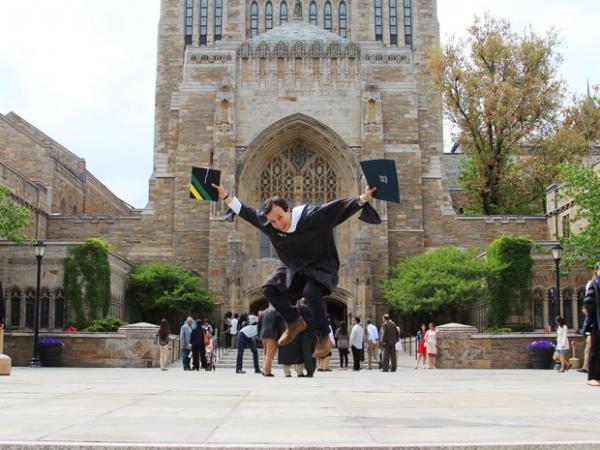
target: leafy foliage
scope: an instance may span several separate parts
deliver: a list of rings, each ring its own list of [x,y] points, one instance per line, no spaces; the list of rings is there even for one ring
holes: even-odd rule
[[[562,261],[565,267],[572,265],[575,259],[582,258],[584,265],[591,270],[600,258],[600,177],[593,167],[570,164],[566,164],[561,167],[560,179],[564,182],[560,187],[560,195],[572,198],[576,207],[572,222],[583,221],[588,224],[576,233],[567,238],[561,239],[565,250]]]
[[[153,263],[133,268],[129,274],[129,286],[127,296],[133,314],[142,320],[152,323],[159,323],[162,318],[167,318],[171,324],[175,324],[191,313],[196,317],[202,317],[208,314],[214,307],[213,296],[200,286],[200,277],[187,270],[178,266],[159,263]]]
[[[499,269],[498,276],[490,286],[491,299],[488,317],[491,327],[503,327],[511,305],[522,305],[531,297],[529,288],[532,275],[533,261],[531,255],[532,241],[525,238],[504,236],[491,243],[487,250],[487,259]]]
[[[452,39],[445,48],[432,50],[429,65],[435,84],[441,89],[446,116],[455,127],[455,140],[461,144],[468,159],[460,181],[469,199],[468,210],[488,214],[529,212],[541,206],[540,190],[532,194],[530,180],[523,180],[523,167],[531,167],[531,161],[523,164],[518,157],[527,154],[528,160],[537,160],[540,156],[546,156],[547,149],[524,146],[547,134],[559,120],[558,114],[563,98],[563,82],[556,78],[556,71],[563,57],[557,52],[558,37],[552,30],[542,37],[528,29],[520,35],[512,31],[509,21],[494,18],[486,14],[483,19],[477,18],[468,31],[468,38],[464,40]],[[559,147],[553,147],[556,154],[551,160],[564,161],[567,156],[562,154]],[[544,190],[546,180],[537,180],[533,171],[529,173]]]
[[[453,247],[442,247],[431,252],[407,259],[396,266],[391,277],[380,280],[384,297],[389,304],[400,313],[435,315],[440,312],[459,311],[479,300],[485,299],[487,295],[486,283],[495,277],[497,269],[484,259],[477,258],[474,251],[470,250],[463,251]]]
[[[64,284],[66,300],[72,305],[75,315],[75,322],[79,329],[94,320],[103,317],[108,313],[111,299],[110,276],[110,269],[108,259],[109,244],[99,239],[88,239],[82,244],[74,248],[64,262]]]
[[[109,316],[104,319],[94,320],[89,326],[81,331],[88,332],[116,332],[122,326],[128,324],[115,317],[111,317]]]
[[[21,230],[32,225],[32,221],[30,215],[30,211],[26,208],[19,206],[11,197],[11,192],[9,188],[4,186],[0,186],[0,238],[19,243],[26,241],[27,237],[21,231]]]

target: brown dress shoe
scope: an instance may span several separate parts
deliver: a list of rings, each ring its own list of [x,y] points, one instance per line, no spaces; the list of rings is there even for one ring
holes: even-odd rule
[[[318,337],[316,346],[312,356],[315,358],[323,358],[327,357],[331,350],[332,345],[328,335]]]
[[[304,318],[300,317],[286,327],[286,329],[278,340],[278,344],[282,346],[288,344],[300,333],[306,329],[307,325],[303,319]]]

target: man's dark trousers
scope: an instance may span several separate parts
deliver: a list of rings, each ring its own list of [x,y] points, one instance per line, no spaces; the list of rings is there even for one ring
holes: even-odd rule
[[[382,368],[385,373],[390,369],[390,358],[391,360],[391,372],[395,372],[397,368],[397,362],[396,355],[395,346],[392,346],[388,343],[383,343],[384,346],[383,351],[383,357]]]
[[[243,362],[243,354],[246,347],[250,347],[253,357],[254,367],[255,371],[260,371],[258,360],[258,354],[257,349],[256,340],[252,338],[248,338],[243,332],[238,332],[238,348],[236,366],[236,371],[242,370]]]
[[[294,278],[292,284],[287,292],[280,292],[276,287],[269,285],[265,285],[262,290],[265,297],[283,318],[287,324],[292,323],[298,319],[299,315],[298,310],[292,306],[292,303],[303,297],[306,303],[312,310],[315,321],[315,329],[318,335],[324,336],[329,334],[329,324],[326,317],[324,304],[323,300],[324,288],[321,284],[303,275],[297,274]]]

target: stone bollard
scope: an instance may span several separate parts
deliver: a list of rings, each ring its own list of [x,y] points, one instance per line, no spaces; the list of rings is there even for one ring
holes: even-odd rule
[[[159,349],[156,337],[160,326],[149,323],[142,322],[121,326],[117,332],[125,335],[127,340],[122,344],[126,347],[122,349],[126,357],[123,363],[122,367],[128,367],[151,368],[159,366]]]
[[[476,327],[455,323],[449,323],[436,327],[438,334],[438,357],[437,359],[439,368],[485,368],[483,359],[484,351],[471,339],[471,335],[478,332]]]
[[[10,375],[11,371],[11,358],[7,355],[3,354],[4,334],[4,329],[0,329],[0,375]]]

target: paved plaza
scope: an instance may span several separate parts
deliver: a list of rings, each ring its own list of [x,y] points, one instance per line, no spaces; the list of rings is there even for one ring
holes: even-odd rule
[[[273,379],[249,372],[238,376],[230,368],[211,372],[183,372],[177,364],[165,372],[155,369],[13,368],[12,376],[0,377],[0,449],[111,448],[365,448],[371,447],[404,448],[521,448],[600,449],[600,389],[585,386],[585,376],[574,371],[563,374],[552,371],[527,370],[415,370],[406,359],[397,373],[364,370],[360,372],[336,370],[310,378],[285,378],[279,369]]]

